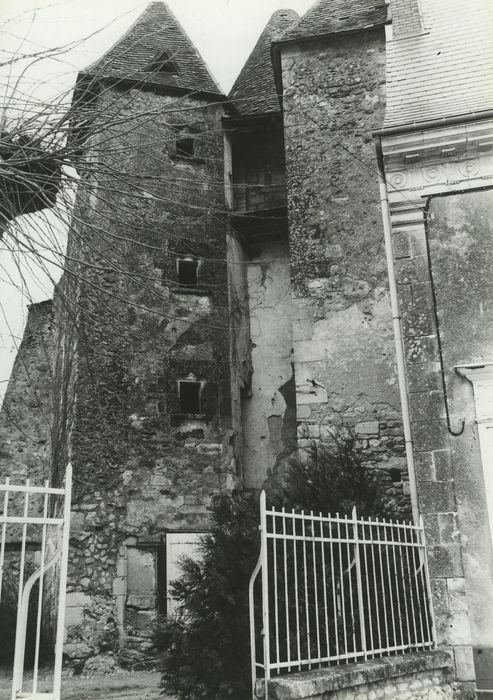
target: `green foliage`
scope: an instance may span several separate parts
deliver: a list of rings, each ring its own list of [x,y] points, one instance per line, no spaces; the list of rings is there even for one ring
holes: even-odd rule
[[[242,493],[222,493],[215,497],[212,507],[212,529],[202,540],[199,562],[185,557],[182,562],[183,575],[173,584],[173,594],[181,605],[178,613],[160,622],[155,639],[162,658],[162,686],[165,692],[174,695],[180,700],[224,700],[228,699],[241,700],[251,698],[248,584],[258,556],[258,495]],[[361,515],[389,515],[381,496],[379,485],[365,466],[352,433],[345,430],[336,432],[332,439],[323,443],[313,442],[304,458],[297,457],[291,460],[284,487],[280,493],[270,499],[276,506],[316,511],[350,513],[355,504]]]
[[[354,434],[350,428],[343,427],[333,433],[330,439],[322,442],[312,441],[306,450],[304,456],[296,456],[291,458],[285,485],[280,494],[274,499],[277,506],[317,512],[350,515],[355,505],[360,516],[372,516],[395,517],[392,507],[385,500],[377,473],[368,468],[363,459]]]
[[[257,498],[252,495],[236,493],[230,494],[222,493],[215,497],[212,507],[212,528],[201,544],[201,559],[195,562],[188,558],[182,560],[183,575],[173,584],[173,595],[183,604],[180,612],[164,621],[156,633],[157,646],[162,652],[162,686],[165,692],[187,700],[232,698],[239,700],[250,697],[249,666],[250,662],[248,592],[248,583],[258,555],[258,513]]]

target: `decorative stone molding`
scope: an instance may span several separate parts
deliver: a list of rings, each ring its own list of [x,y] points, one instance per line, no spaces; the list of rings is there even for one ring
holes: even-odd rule
[[[486,120],[466,124],[382,137],[382,144],[390,206],[392,210],[398,206],[439,194],[447,194],[481,188],[493,187],[493,120]]]

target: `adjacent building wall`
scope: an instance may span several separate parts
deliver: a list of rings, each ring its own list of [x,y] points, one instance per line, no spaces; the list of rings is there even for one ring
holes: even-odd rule
[[[381,28],[282,47],[282,78],[286,155],[293,314],[294,361],[297,390],[297,410],[302,438],[324,436],[333,426],[343,422],[355,426],[368,460],[406,478],[406,469],[386,267],[385,261],[377,179],[371,130],[382,123],[385,106],[385,29]]]

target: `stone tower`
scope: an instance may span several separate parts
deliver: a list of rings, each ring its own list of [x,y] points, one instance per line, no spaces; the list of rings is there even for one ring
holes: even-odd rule
[[[174,605],[168,594],[168,581],[176,577],[176,556],[193,550],[199,534],[207,528],[207,509],[212,491],[235,484],[237,472],[231,409],[229,327],[221,119],[224,113],[222,95],[192,43],[166,5],[158,2],[150,4],[129,31],[104,57],[79,76],[75,94],[74,138],[83,138],[84,167],[68,242],[67,269],[57,294],[56,307],[60,318],[55,393],[56,419],[54,449],[55,472],[61,473],[67,459],[73,463],[75,486],[67,619],[69,656],[82,666],[84,658],[120,648],[120,661],[137,662],[146,650],[153,617]]]

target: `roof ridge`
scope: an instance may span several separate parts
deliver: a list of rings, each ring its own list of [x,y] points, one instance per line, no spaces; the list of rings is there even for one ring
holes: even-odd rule
[[[167,3],[160,0],[152,0],[130,26],[104,54],[81,72],[96,77],[138,81],[143,86],[149,85],[183,89],[194,92],[215,94],[223,98],[223,93],[218,83],[192,40]],[[146,69],[155,57],[158,51],[167,52],[177,68],[176,72],[153,71]]]

